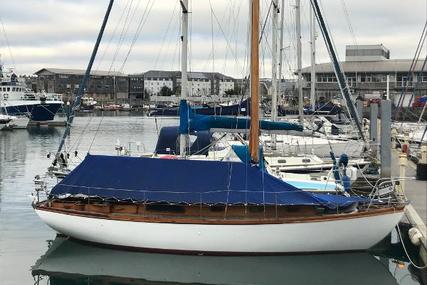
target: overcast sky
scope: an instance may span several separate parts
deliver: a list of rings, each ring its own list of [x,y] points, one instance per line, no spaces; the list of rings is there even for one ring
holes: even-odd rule
[[[1,0],[0,53],[5,66],[14,66],[19,74],[30,74],[44,67],[73,68],[85,69],[109,0],[27,0],[11,1]],[[128,73],[138,73],[153,69],[179,70],[180,47],[179,43],[180,27],[180,7],[177,0],[116,0],[94,68],[99,69],[121,71]],[[426,0],[323,0],[322,4],[325,16],[341,58],[344,59],[345,44],[383,44],[390,49],[392,58],[412,58],[414,53],[426,19]],[[194,71],[216,71],[239,77],[248,73],[247,64],[248,0],[191,0],[191,33],[190,69]],[[285,18],[284,33],[284,73],[289,76],[295,68],[296,64],[294,14],[294,0],[285,0],[285,5],[282,10]],[[271,76],[271,25],[268,19],[261,49],[261,76]],[[303,66],[309,64],[309,0],[302,0],[303,50]],[[327,62],[328,58],[320,32],[316,43],[318,51],[317,62]],[[262,17],[264,22],[270,1],[262,0]]]

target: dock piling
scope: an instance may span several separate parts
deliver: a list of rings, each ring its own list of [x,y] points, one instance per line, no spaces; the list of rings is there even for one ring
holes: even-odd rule
[[[391,100],[381,100],[381,128],[380,133],[381,131],[381,146],[380,150],[381,158],[381,177],[386,178],[391,177]]]
[[[363,106],[364,102],[360,100],[357,100],[356,102],[356,106],[358,114],[360,119],[360,123],[362,123],[363,119]]]
[[[371,104],[370,107],[370,129],[369,127],[370,133],[370,139],[372,155],[375,158],[377,158],[378,144],[378,133],[377,129],[378,119],[378,105],[376,104]]]

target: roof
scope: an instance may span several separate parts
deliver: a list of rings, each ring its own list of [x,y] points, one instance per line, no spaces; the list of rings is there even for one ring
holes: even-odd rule
[[[170,78],[175,77],[180,75],[180,72],[178,71],[170,71],[154,70],[150,70],[144,73],[144,77],[151,78]]]
[[[223,80],[235,80],[231,77],[217,72],[214,73],[210,72],[188,72],[188,78],[191,79],[211,79],[213,75],[216,79]],[[151,78],[180,78],[181,76],[181,72],[179,71],[169,71],[155,70],[151,70],[144,73],[144,77]]]
[[[56,74],[77,75],[84,75],[86,71],[87,70],[79,69],[72,69],[52,68],[43,68],[34,73],[37,75],[39,75],[45,72]],[[108,71],[92,70],[90,75],[101,76],[126,76],[125,74],[120,72]]]
[[[362,72],[376,73],[399,72],[408,72],[412,63],[412,59],[387,59],[389,60],[373,61],[345,61],[340,63],[345,73],[356,72]],[[317,73],[334,73],[332,63],[322,63],[320,64],[316,64],[315,69]],[[423,62],[418,60],[416,67],[416,71],[421,71]],[[311,67],[306,67],[302,69],[302,73],[311,73]]]
[[[382,49],[388,51],[390,51],[382,44],[377,44],[373,45],[346,45],[346,50],[350,50],[348,49],[354,50],[358,50],[375,49]]]

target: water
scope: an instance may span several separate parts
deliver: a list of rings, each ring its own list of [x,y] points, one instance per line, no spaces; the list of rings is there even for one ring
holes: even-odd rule
[[[9,132],[0,132],[0,285],[17,284],[162,284],[191,283],[214,284],[411,284],[423,284],[417,278],[417,272],[405,260],[399,244],[390,245],[386,240],[376,253],[364,253],[260,257],[229,257],[183,256],[124,251],[98,247],[60,238],[36,216],[31,206],[34,176],[44,173],[50,162],[46,157],[48,153],[55,151],[62,135],[63,128],[41,127]],[[155,119],[138,116],[116,116],[100,117],[86,116],[77,118],[70,138],[66,144],[70,151],[79,150],[78,155],[81,159],[90,148],[91,153],[113,154],[117,138],[126,146],[132,140],[131,151],[135,153],[153,151],[157,137],[157,127],[176,124],[176,119],[159,119],[156,126]],[[397,240],[394,234],[391,240]]]

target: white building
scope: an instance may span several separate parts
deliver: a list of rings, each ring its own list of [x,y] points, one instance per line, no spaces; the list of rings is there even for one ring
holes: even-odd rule
[[[215,95],[224,96],[227,90],[234,90],[235,86],[235,79],[220,73],[198,72],[189,72],[188,75],[189,92],[188,96],[197,97],[211,96]],[[149,71],[144,74],[144,90],[151,95],[160,95],[161,88],[166,86],[175,94],[180,89],[181,83],[181,72],[177,71]]]
[[[168,87],[170,90],[174,91],[174,82],[175,74],[173,74],[177,72],[159,71],[149,71],[144,74],[144,89],[151,95],[159,95],[159,94],[161,90],[164,86]]]

